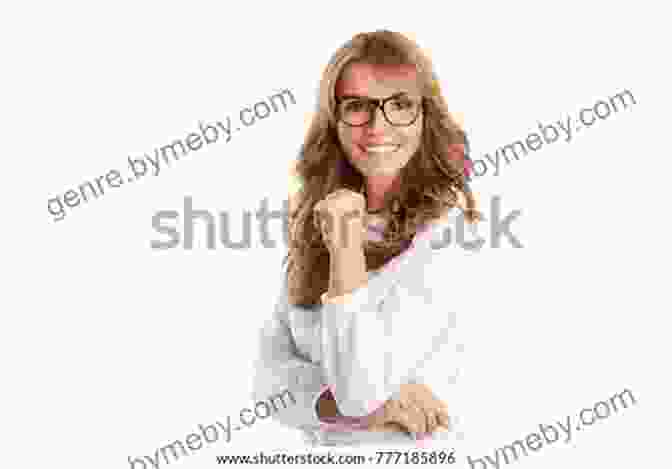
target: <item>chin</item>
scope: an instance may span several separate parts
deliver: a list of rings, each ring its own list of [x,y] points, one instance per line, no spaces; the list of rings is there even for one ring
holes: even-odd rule
[[[373,168],[369,167],[370,168],[363,168],[360,170],[364,176],[392,176],[398,174],[401,168],[377,167]]]

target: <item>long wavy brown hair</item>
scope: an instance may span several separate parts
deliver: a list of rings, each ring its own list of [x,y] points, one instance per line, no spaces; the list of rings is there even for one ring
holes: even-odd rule
[[[385,196],[385,206],[393,212],[382,242],[368,242],[364,248],[367,271],[377,269],[408,248],[415,233],[422,225],[443,215],[457,205],[461,208],[467,221],[471,223],[484,219],[476,207],[476,201],[468,185],[465,168],[465,154],[455,158],[455,148],[464,149],[467,144],[465,133],[448,111],[447,103],[438,89],[432,63],[416,44],[402,34],[385,30],[379,30],[374,32],[357,34],[334,54],[324,71],[319,87],[318,108],[308,128],[295,169],[301,187],[291,200],[289,218],[289,248],[286,271],[289,303],[298,306],[311,307],[320,303],[320,295],[329,288],[329,252],[313,219],[313,207],[328,194],[342,187],[359,192],[365,183],[363,175],[350,163],[341,147],[337,134],[335,86],[344,68],[354,62],[376,65],[414,65],[417,70],[423,96],[423,129],[420,147],[400,173],[400,189]]]

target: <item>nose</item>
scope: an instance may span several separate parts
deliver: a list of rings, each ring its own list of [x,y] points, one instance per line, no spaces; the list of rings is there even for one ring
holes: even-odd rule
[[[370,133],[382,133],[386,129],[387,123],[382,110],[379,106],[374,111],[371,117],[371,120],[368,125]]]

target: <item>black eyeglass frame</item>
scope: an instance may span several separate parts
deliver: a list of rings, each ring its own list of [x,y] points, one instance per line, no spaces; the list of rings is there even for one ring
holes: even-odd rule
[[[336,119],[351,127],[361,127],[370,124],[376,111],[380,109],[386,121],[391,125],[395,127],[407,127],[413,125],[417,120],[421,113],[425,111],[425,104],[427,99],[423,95],[421,98],[417,114],[411,122],[407,124],[396,124],[390,121],[384,109],[384,107],[388,101],[402,97],[407,96],[407,93],[397,93],[386,98],[381,99],[358,96],[349,96],[337,97],[335,98],[336,106]],[[369,105],[369,119],[364,123],[357,125],[351,124],[343,119],[339,112],[341,103],[346,100],[350,100],[351,99],[356,99],[365,100],[370,104],[374,104],[375,106]]]

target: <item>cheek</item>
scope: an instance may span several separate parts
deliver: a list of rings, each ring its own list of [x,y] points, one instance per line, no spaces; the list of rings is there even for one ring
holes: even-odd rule
[[[418,125],[404,131],[403,133],[405,142],[409,150],[415,151],[419,147],[421,142],[422,132],[422,125]]]
[[[363,154],[359,146],[359,144],[363,141],[364,133],[362,128],[340,127],[338,133],[340,142],[345,152],[350,156],[357,158]]]

